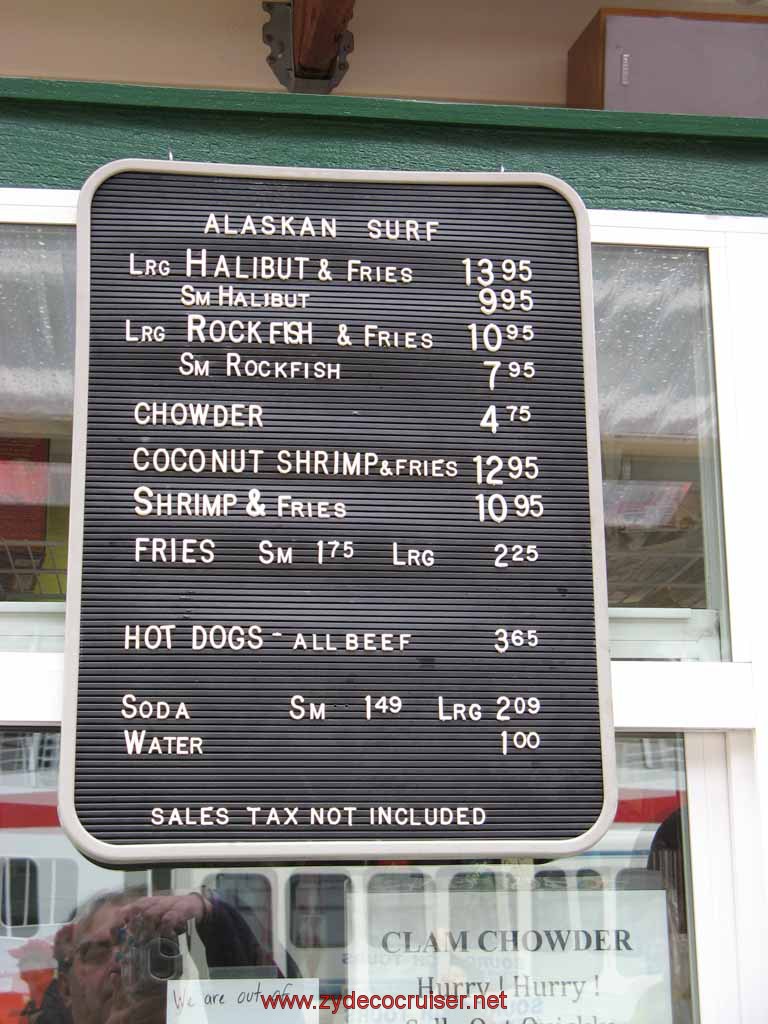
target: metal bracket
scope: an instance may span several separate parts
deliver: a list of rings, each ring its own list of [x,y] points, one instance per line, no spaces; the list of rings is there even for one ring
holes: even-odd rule
[[[293,41],[293,2],[272,2],[268,0],[262,4],[263,8],[270,16],[263,29],[263,41],[271,48],[266,60],[279,82],[290,92],[301,93],[328,94],[338,85],[348,70],[348,56],[354,47],[354,38],[351,32],[347,30],[340,34],[338,41],[337,53],[328,73],[323,76],[304,77],[295,75]]]

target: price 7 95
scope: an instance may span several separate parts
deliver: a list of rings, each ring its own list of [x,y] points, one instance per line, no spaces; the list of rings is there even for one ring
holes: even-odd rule
[[[489,369],[489,390],[494,391],[497,380],[497,376],[500,370],[502,371],[502,381],[507,378],[514,380],[521,378],[530,379],[534,378],[536,374],[535,362],[528,360],[523,362],[515,361],[508,362],[504,370],[502,369],[503,363],[498,360],[484,360],[482,365]]]

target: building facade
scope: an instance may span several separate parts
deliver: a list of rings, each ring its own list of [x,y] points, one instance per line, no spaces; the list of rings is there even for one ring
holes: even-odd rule
[[[568,954],[549,960],[534,939],[499,962],[511,1003],[507,1014],[483,1019],[518,1021],[759,1021],[768,1013],[761,979],[768,828],[768,707],[763,689],[768,661],[759,578],[767,560],[760,541],[762,418],[766,372],[764,267],[768,266],[767,129],[763,121],[334,97],[319,97],[0,79],[0,230],[4,236],[0,288],[0,788],[0,1015],[10,1020],[35,997],[30,971],[51,982],[55,960],[41,948],[94,892],[135,886],[147,892],[215,891],[244,918],[284,974],[317,981],[320,993],[418,991],[425,979],[490,978],[504,949],[462,950],[462,935],[627,926],[639,937],[636,957],[590,950],[589,972]],[[589,211],[592,236],[612,669],[619,803],[616,822],[596,848],[582,855],[550,861],[259,865],[117,871],[93,866],[76,852],[57,825],[55,790],[62,698],[75,312],[74,227],[78,188],[96,167],[121,157],[302,167],[543,172],[562,178],[580,193]],[[578,968],[600,991],[575,997],[562,983]]]

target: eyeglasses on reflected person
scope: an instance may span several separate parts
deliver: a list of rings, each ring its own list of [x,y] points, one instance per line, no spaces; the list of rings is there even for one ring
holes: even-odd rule
[[[125,939],[125,929],[120,929],[116,939],[86,940],[79,944],[75,949],[69,964],[78,959],[87,966],[103,966],[111,959],[116,948],[121,947]],[[118,952],[117,959],[122,958]]]

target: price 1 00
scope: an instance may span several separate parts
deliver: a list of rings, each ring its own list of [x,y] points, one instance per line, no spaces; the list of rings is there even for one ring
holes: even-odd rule
[[[504,729],[501,733],[501,749],[502,755],[506,755],[514,751],[535,750],[539,748],[541,741],[540,734],[535,731],[520,730],[513,732]]]

